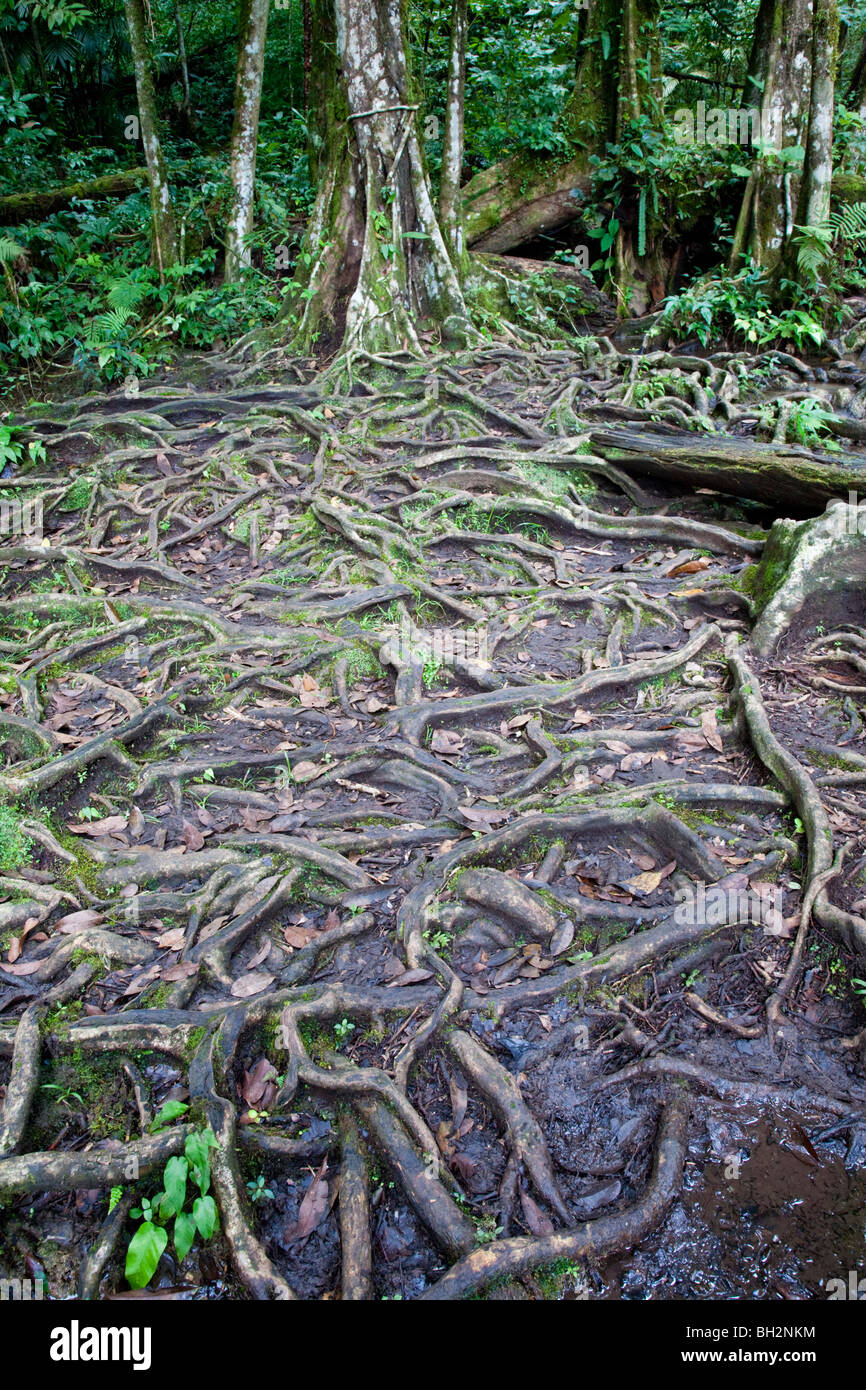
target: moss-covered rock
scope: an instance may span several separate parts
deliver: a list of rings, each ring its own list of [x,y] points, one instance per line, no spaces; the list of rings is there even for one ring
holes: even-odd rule
[[[768,655],[792,622],[807,606],[847,589],[863,591],[866,586],[866,506],[832,501],[820,517],[799,523],[789,520],[775,521],[751,586],[753,613],[758,619],[750,641],[760,655]]]

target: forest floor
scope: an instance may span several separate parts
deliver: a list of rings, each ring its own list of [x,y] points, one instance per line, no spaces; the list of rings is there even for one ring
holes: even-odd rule
[[[714,492],[636,482],[593,452],[579,421],[616,398],[634,430],[641,414],[622,387],[629,359],[498,347],[425,363],[355,359],[352,388],[338,395],[302,365],[265,371],[197,358],[164,382],[50,405],[32,419],[48,461],[2,483],[45,496],[44,539],[10,540],[0,554],[2,902],[0,906],[0,1278],[43,1276],[53,1298],[118,1296],[135,1203],[159,1190],[163,1167],[197,1124],[213,1127],[212,1178],[223,1229],[178,1261],[169,1246],[151,1283],[163,1298],[813,1298],[859,1263],[866,1178],[866,1128],[854,962],[837,940],[812,924],[796,980],[785,979],[801,917],[807,826],[755,749],[755,705],[821,796],[840,860],[829,892],[836,905],[862,912],[866,858],[862,679],[836,643],[837,613],[798,625],[768,662],[749,653],[748,580],[775,511]],[[190,1108],[151,1134],[152,1116],[171,1100]]]

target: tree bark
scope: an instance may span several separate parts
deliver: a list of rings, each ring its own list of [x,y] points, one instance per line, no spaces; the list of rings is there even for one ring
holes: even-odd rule
[[[835,83],[839,35],[839,15],[836,0],[814,0],[813,35],[809,113],[803,173],[799,193],[796,222],[800,226],[817,226],[825,224],[830,214]],[[797,278],[797,251],[789,244],[786,256],[790,278]]]
[[[466,241],[460,197],[460,187],[463,163],[467,18],[468,0],[453,0],[451,23],[449,67],[439,204],[440,224],[453,262],[458,268],[466,255]]]
[[[640,431],[624,429],[591,431],[590,439],[595,451],[605,459],[636,475],[713,488],[736,497],[744,497],[801,512],[813,512],[832,498],[848,499],[849,490],[863,494],[866,483],[866,458],[841,453],[818,458],[800,446],[772,444],[728,437],[715,438],[664,427],[641,427]]]
[[[183,97],[182,110],[187,128],[191,130],[193,124],[191,94],[184,28],[179,0],[175,0],[175,18],[178,47],[178,57],[180,66]]]
[[[255,175],[258,129],[264,67],[265,47],[270,0],[242,0],[235,91],[234,118],[230,150],[230,178],[232,193],[232,204],[227,228],[224,276],[225,283],[236,282],[251,263],[250,251],[246,243],[253,226]]]
[[[143,0],[124,0],[125,11],[133,59],[141,132],[148,172],[152,226],[154,259],[162,280],[166,271],[178,262],[178,249],[176,224],[166,168],[160,142],[155,89],[145,26]]]
[[[416,123],[419,104],[409,65],[404,0],[334,0],[338,70],[332,61],[324,76],[330,114],[320,122],[325,131],[324,172],[287,309],[290,337],[301,351],[339,346],[379,351],[419,347],[417,325],[439,326],[451,341],[465,341],[470,329],[469,313],[436,216]],[[313,16],[321,51],[329,21],[326,0],[315,0]]]
[[[744,195],[730,259],[731,273],[737,273],[748,254],[767,272],[778,272],[795,222],[800,176],[792,164],[784,162],[781,151],[805,145],[811,88],[812,22],[812,0],[774,0],[773,23],[763,28],[768,37],[766,50],[761,56],[753,55],[754,70],[763,77],[761,129],[765,150],[760,150]]]

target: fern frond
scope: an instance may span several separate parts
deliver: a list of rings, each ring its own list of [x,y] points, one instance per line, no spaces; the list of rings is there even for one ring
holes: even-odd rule
[[[112,282],[109,286],[107,296],[108,302],[114,309],[134,309],[146,295],[148,291],[147,287],[139,282],[128,278],[124,278]]]
[[[118,336],[129,321],[133,317],[131,309],[124,307],[117,307],[95,316],[88,326],[86,340],[88,347],[93,348],[106,344]]]
[[[8,264],[14,261],[19,257],[26,254],[26,249],[11,238],[6,236],[0,235],[0,262],[4,265]]]

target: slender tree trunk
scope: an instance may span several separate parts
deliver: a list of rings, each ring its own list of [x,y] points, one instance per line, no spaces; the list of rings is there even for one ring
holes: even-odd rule
[[[302,0],[302,30],[303,52],[303,103],[305,115],[309,110],[311,83],[312,61],[312,27],[311,0]]]
[[[450,339],[464,342],[470,330],[468,309],[436,215],[416,123],[418,99],[410,71],[406,35],[405,0],[334,0],[339,73],[333,64],[330,74],[333,116],[326,122],[326,168],[301,257],[301,268],[287,306],[291,336],[300,348],[344,346],[379,351],[419,346],[418,325],[439,326]],[[318,17],[320,45],[328,20],[326,0],[315,0],[314,25]]]
[[[755,54],[754,71],[764,75],[761,108],[762,147],[746,187],[730,261],[731,272],[737,272],[748,253],[766,272],[777,273],[795,222],[801,174],[785,152],[805,146],[811,87],[812,49],[812,0],[775,0],[772,26],[765,26],[769,36],[765,55],[759,60]]]
[[[627,140],[631,131],[643,120],[658,129],[662,118],[661,69],[661,47],[658,0],[623,0],[618,65],[618,86],[616,116],[616,137],[618,141]],[[628,188],[617,213],[620,224],[615,243],[615,281],[620,313],[641,315],[662,299],[666,291],[669,268],[655,234],[647,186]]]
[[[155,88],[145,27],[143,0],[124,0],[125,9],[134,66],[141,132],[148,172],[153,236],[154,258],[162,280],[168,269],[176,264],[178,259],[176,224],[166,168],[159,138],[158,121]]]
[[[763,98],[762,94],[766,75],[766,67],[769,57],[777,0],[760,0],[759,7],[756,17],[747,75],[743,91],[743,105],[747,107],[761,107]]]
[[[242,0],[235,93],[234,123],[231,140],[230,177],[232,192],[232,205],[227,229],[224,279],[229,283],[236,281],[252,261],[246,241],[252,229],[253,221],[256,154],[264,66],[265,46],[270,0]]]
[[[797,216],[798,225],[818,225],[826,222],[830,212],[835,84],[839,33],[839,14],[836,0],[814,0],[811,88],[807,137]]]
[[[459,267],[466,253],[466,242],[460,200],[460,188],[464,148],[465,78],[466,67],[467,0],[453,0],[451,23],[450,54],[439,207],[442,230],[454,264]]]
[[[183,96],[183,104],[182,109],[188,129],[192,128],[192,113],[191,94],[185,37],[179,0],[175,0],[175,17]]]

